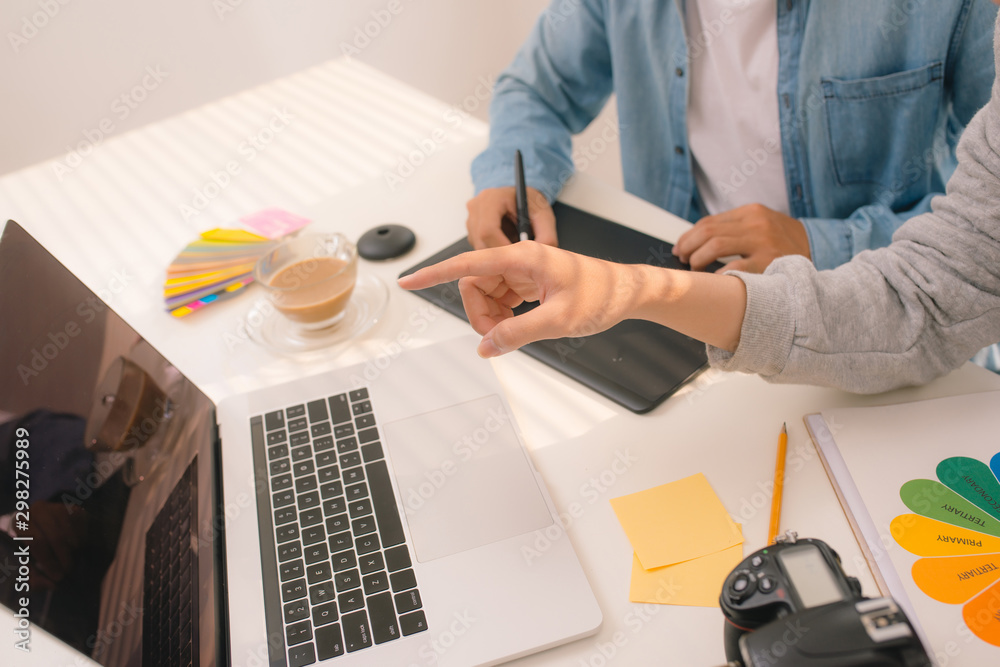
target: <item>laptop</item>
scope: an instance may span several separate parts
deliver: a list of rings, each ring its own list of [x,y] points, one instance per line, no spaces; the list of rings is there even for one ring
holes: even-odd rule
[[[446,342],[226,399],[217,406],[12,220],[0,236],[0,309],[6,314],[0,342],[0,564],[30,548],[31,574],[27,591],[12,577],[0,577],[0,600],[18,616],[102,665],[475,665],[501,662],[593,634],[601,627],[601,612],[548,493],[527,455],[511,411],[490,365]]]

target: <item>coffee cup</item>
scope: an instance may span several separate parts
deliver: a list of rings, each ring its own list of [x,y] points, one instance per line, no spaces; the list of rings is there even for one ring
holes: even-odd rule
[[[334,326],[343,318],[355,286],[357,277],[357,250],[353,243],[340,233],[309,233],[284,241],[258,261],[254,271],[255,279],[264,287],[276,309],[287,319],[308,330],[318,330]]]

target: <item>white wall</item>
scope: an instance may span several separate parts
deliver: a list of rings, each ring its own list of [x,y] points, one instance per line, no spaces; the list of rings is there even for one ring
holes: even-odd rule
[[[547,2],[543,0],[470,1],[462,0],[172,0],[4,0],[0,21],[4,42],[0,49],[0,174],[63,154],[83,142],[84,146],[340,55],[345,48],[355,49],[353,56],[449,103],[458,104],[506,66]],[[620,184],[617,146],[611,146],[587,164],[587,170]],[[604,146],[596,137],[609,121],[605,115],[577,142],[591,148]],[[487,119],[486,105],[473,111],[478,118]]]

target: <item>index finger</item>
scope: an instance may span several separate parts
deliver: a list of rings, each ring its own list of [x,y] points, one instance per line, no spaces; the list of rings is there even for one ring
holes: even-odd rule
[[[453,281],[468,276],[498,275],[515,266],[519,265],[524,255],[524,245],[532,242],[526,241],[511,245],[466,252],[433,265],[421,269],[411,274],[398,279],[399,286],[408,290],[418,290]]]

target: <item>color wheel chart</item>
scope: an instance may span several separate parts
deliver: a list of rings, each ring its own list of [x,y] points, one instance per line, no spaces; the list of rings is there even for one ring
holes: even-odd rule
[[[920,390],[903,391],[890,396],[906,402],[874,407],[830,409],[804,418],[878,587],[866,585],[862,593],[870,598],[888,594],[899,602],[916,626],[936,666],[977,667],[1000,665],[1000,391],[995,390],[1000,378],[968,372],[961,376],[961,387],[970,392],[981,386],[989,391],[927,400],[913,400]],[[852,560],[844,563],[856,576],[864,576],[863,564]]]
[[[968,628],[979,638],[995,646],[1000,646],[1000,480],[1000,453],[996,453],[988,464],[969,457],[953,457],[942,460],[936,470],[938,480],[916,479],[907,482],[900,488],[900,499],[914,513],[897,516],[890,524],[891,534],[898,544],[921,558],[914,563],[911,572],[914,582],[921,591],[938,602],[962,606],[962,616]]]

